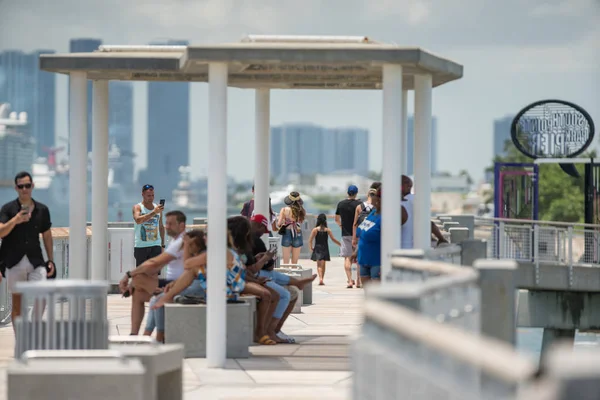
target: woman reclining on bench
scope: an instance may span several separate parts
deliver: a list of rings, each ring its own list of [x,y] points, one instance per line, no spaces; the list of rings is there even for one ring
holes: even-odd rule
[[[164,304],[171,302],[178,295],[189,295],[206,298],[207,261],[206,256],[206,234],[200,230],[195,230],[187,233],[184,239],[184,273],[176,280],[166,286],[163,293],[153,298],[150,305],[152,310],[156,310],[157,341],[164,342],[165,321],[164,314]],[[226,292],[228,300],[237,300],[239,295],[243,291],[246,284],[245,279],[245,268],[238,255],[233,249],[231,236],[228,231],[228,246],[226,280]]]

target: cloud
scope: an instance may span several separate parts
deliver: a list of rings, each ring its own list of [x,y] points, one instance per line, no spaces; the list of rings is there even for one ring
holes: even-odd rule
[[[557,17],[567,17],[565,16],[574,17],[572,16],[579,17],[585,16],[587,12],[596,8],[596,13],[600,3],[594,0],[560,0],[558,1],[554,0],[535,5],[530,11],[529,15],[537,17],[546,17],[550,16]]]
[[[12,47],[21,48],[51,47],[64,51],[71,37],[93,36],[103,38],[106,43],[123,44],[147,43],[158,37],[171,37],[187,39],[194,43],[219,42],[237,40],[245,33],[366,35],[380,40],[409,45],[420,45],[442,53],[449,47],[464,46],[549,46],[560,46],[577,42],[597,25],[600,8],[597,0],[528,1],[518,0],[373,0],[369,2],[361,0],[267,0],[244,2],[233,0],[172,0],[168,2],[160,0],[57,0],[45,2],[38,0],[0,1],[0,13],[3,17],[0,26],[0,49]]]

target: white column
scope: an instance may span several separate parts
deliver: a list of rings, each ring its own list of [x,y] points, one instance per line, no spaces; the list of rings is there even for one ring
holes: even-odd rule
[[[87,256],[86,220],[87,214],[87,90],[87,74],[83,72],[71,72],[69,82],[70,97],[69,108],[69,279],[88,279]]]
[[[402,65],[386,64],[383,67],[383,150],[382,167],[382,195],[381,270],[382,282],[385,282],[385,277],[391,269],[390,254],[401,246],[401,168],[403,164],[402,156],[405,152],[402,145],[402,136],[403,124],[401,111],[403,107],[402,82]]]
[[[108,129],[109,105],[108,80],[103,80],[93,81],[93,109],[92,162],[92,227],[93,233],[92,237],[91,280],[106,280],[108,265],[108,235],[107,231],[108,209],[108,171],[109,133]]]
[[[209,68],[209,151],[208,184],[208,234],[207,265],[210,265],[210,275],[207,280],[207,366],[213,368],[223,368],[226,360],[226,294],[227,242],[227,169],[227,95],[228,67],[226,63],[210,63]]]
[[[401,161],[401,174],[408,175],[408,157],[407,152],[413,150],[408,148],[408,91],[403,89],[402,94],[402,111],[401,109],[402,125],[401,146],[402,152],[400,153]]]
[[[269,165],[270,119],[270,90],[265,88],[256,89],[255,106],[255,151],[254,198],[254,213],[266,216],[270,221],[269,206],[269,188],[270,176]]]
[[[414,157],[414,185],[415,189],[414,210],[414,246],[418,249],[426,249],[431,247],[431,127],[432,105],[432,79],[431,75],[415,75],[415,102],[414,135],[415,148]]]

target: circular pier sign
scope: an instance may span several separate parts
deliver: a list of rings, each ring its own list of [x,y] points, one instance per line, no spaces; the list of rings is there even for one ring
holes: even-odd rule
[[[574,157],[585,151],[591,143],[594,137],[594,123],[589,114],[582,108],[575,104],[560,100],[543,100],[531,104],[520,111],[514,119],[511,126],[511,138],[517,149],[527,156],[533,158],[565,158]]]

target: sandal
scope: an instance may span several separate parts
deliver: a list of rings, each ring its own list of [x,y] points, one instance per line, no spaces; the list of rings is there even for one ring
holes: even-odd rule
[[[278,343],[273,340],[267,335],[265,335],[259,339],[258,343],[262,345],[275,345]]]
[[[276,334],[278,338],[285,341],[285,343],[290,344],[296,344],[296,342],[294,338],[287,335],[280,331]]]

